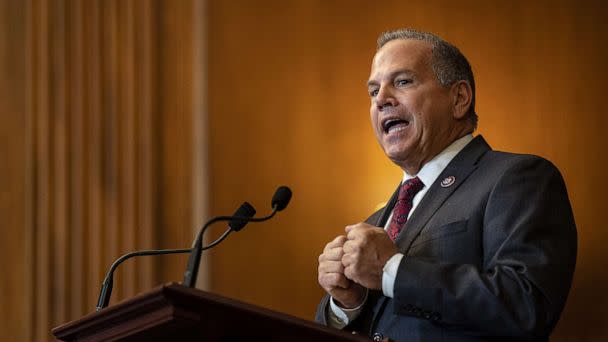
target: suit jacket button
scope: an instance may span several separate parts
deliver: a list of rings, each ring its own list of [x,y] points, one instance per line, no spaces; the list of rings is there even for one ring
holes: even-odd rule
[[[383,338],[383,335],[380,333],[374,333],[372,337],[372,340],[375,342],[381,342]]]
[[[431,319],[432,316],[431,313],[432,312],[426,311],[423,312],[423,317],[428,320]]]

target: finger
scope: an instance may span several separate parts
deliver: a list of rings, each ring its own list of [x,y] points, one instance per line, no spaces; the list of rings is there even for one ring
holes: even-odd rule
[[[347,233],[347,237],[348,241],[356,240],[361,241],[365,241],[373,238],[376,234],[381,233],[379,234],[387,235],[385,230],[383,228],[370,226],[371,225],[364,225],[362,224],[352,229]]]
[[[326,273],[319,275],[319,282],[322,287],[328,292],[336,288],[346,289],[350,287],[350,281],[341,273]]]
[[[344,269],[344,267],[341,260],[337,261],[326,261],[322,263],[319,264],[318,271],[320,273],[343,273]]]
[[[356,252],[359,250],[360,242],[356,240],[348,240],[344,245],[342,248],[343,252],[343,254],[351,254]]]
[[[350,240],[354,240],[363,236],[363,235],[366,230],[366,228],[365,228],[358,224],[358,225],[349,226],[349,229],[347,230],[346,239],[350,241]]]
[[[354,266],[350,265],[344,268],[344,277],[350,280],[355,281],[355,272]]]
[[[346,236],[342,235],[340,235],[326,245],[324,251],[337,247],[341,247],[344,243],[346,240]]]
[[[349,239],[347,242],[346,241],[343,247],[342,246],[343,254],[345,254],[352,253],[353,249],[352,248],[352,243]]]
[[[320,256],[319,260],[320,262],[324,261],[329,260],[333,261],[340,260],[344,252],[342,247],[336,247],[326,251]]]
[[[351,266],[352,266],[355,261],[355,257],[356,258],[354,254],[346,254],[342,257],[341,262],[344,267],[345,268]]]
[[[364,222],[362,222],[351,225],[347,225],[345,228],[346,233],[348,233],[354,230],[358,230],[374,227]]]
[[[325,251],[320,255],[318,259],[319,263],[326,261],[335,261],[340,260],[343,254],[344,254],[343,249],[342,247],[336,247]]]

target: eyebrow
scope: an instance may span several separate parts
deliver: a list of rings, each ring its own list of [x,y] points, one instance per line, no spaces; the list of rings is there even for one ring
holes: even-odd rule
[[[394,71],[389,74],[389,78],[392,79],[402,74],[406,74],[411,75],[416,73],[413,70],[409,69],[400,69]],[[379,83],[373,80],[368,80],[367,85],[368,87],[373,86],[378,84]]]

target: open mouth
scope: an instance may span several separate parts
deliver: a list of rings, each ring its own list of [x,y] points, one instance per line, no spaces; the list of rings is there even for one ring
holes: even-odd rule
[[[383,122],[382,126],[385,133],[388,134],[395,132],[397,132],[403,130],[408,126],[409,126],[409,121],[401,119],[395,118],[391,119],[389,119]]]

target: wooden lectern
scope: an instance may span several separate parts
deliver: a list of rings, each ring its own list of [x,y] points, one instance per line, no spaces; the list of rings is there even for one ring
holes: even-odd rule
[[[52,332],[54,336],[63,341],[234,341],[263,339],[274,341],[369,341],[369,338],[325,327],[312,322],[199,290],[185,287],[174,283],[169,283],[97,312],[87,315],[79,319],[54,328]]]

